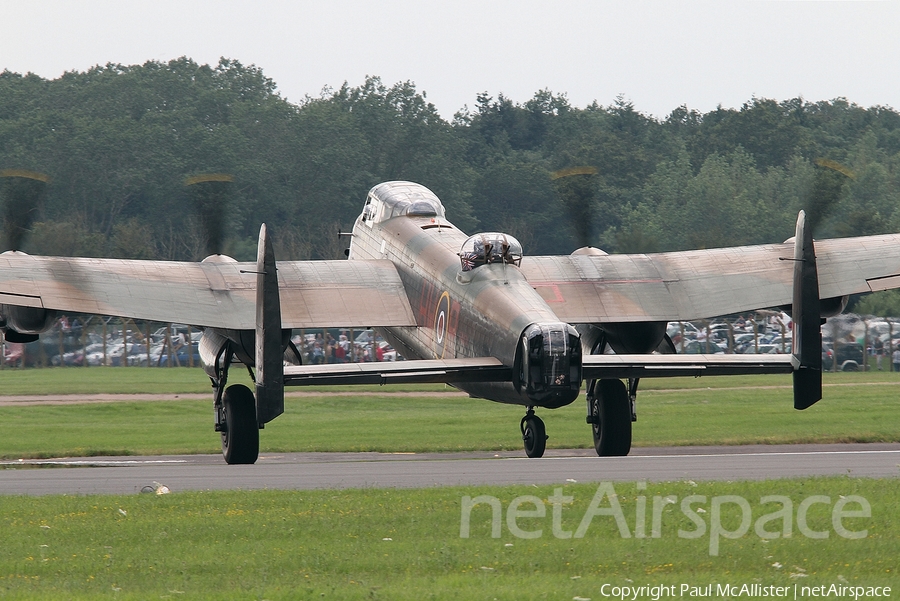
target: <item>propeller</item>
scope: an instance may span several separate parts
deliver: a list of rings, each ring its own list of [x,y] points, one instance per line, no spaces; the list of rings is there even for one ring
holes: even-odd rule
[[[21,250],[25,239],[37,217],[43,205],[46,194],[46,187],[50,177],[40,173],[23,170],[1,170],[0,175],[0,198],[2,198],[4,222],[3,226],[4,242],[7,250]]]
[[[844,185],[847,179],[855,179],[855,174],[847,167],[829,159],[819,158],[814,161],[815,169],[813,184],[808,198],[805,203],[807,227],[814,233],[823,220],[832,210],[840,200]]]
[[[557,193],[565,208],[565,213],[571,217],[578,248],[590,246],[593,240],[593,218],[596,211],[596,194],[597,184],[596,180],[597,168],[590,166],[581,166],[559,170],[551,174]]]
[[[224,238],[226,207],[232,190],[233,176],[229,174],[217,173],[211,173],[190,177],[185,180],[185,184],[194,200],[195,208],[199,217],[201,232],[204,239],[207,255],[217,255],[222,254]]]

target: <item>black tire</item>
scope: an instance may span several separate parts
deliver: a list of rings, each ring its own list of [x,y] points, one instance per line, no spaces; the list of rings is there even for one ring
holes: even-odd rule
[[[600,457],[617,456],[626,456],[630,451],[632,439],[632,430],[631,409],[626,387],[621,380],[598,380],[594,387],[594,396],[591,402],[592,430],[595,450]]]
[[[227,464],[253,464],[257,460],[259,451],[259,429],[257,421],[255,401],[252,391],[245,385],[237,384],[228,387],[223,396],[223,402],[225,418],[225,427],[221,433],[223,455]]]
[[[537,416],[532,414],[523,418],[523,439],[526,455],[530,458],[539,458],[543,456],[545,450],[547,437],[544,422]]]

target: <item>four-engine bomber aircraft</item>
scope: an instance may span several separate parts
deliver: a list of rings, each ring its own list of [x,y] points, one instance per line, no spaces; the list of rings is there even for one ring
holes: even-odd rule
[[[502,233],[465,234],[447,221],[442,203],[429,189],[411,182],[387,182],[373,187],[353,228],[348,261],[276,261],[266,226],[261,227],[256,265],[214,254],[200,263],[31,256],[14,250],[0,255],[0,311],[7,340],[34,339],[52,325],[58,310],[190,324],[204,328],[199,350],[204,368],[214,384],[215,429],[221,433],[223,453],[228,463],[254,463],[258,457],[259,429],[283,412],[285,385],[446,382],[477,397],[526,407],[520,426],[527,456],[542,456],[547,434],[534,408],[557,408],[574,402],[587,380],[587,417],[599,456],[628,454],[638,380],[645,377],[758,373],[794,373],[794,407],[804,409],[821,398],[821,317],[839,312],[850,294],[900,287],[900,234],[815,241],[801,211],[794,239],[778,244],[656,254],[609,255],[588,247],[567,256],[525,256],[517,239]],[[792,310],[795,325],[793,355],[676,355],[665,323],[781,306]],[[289,341],[291,328],[374,327],[409,360],[400,362],[301,365],[300,354]],[[226,387],[229,369],[236,360],[255,370],[255,393],[241,384]]]

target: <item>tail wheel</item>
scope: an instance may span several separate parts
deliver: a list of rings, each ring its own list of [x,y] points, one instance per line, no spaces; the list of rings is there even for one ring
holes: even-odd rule
[[[595,449],[599,456],[625,456],[630,452],[632,437],[632,423],[631,408],[627,390],[622,380],[597,380],[593,388],[593,393],[590,403],[592,430]]]
[[[537,416],[531,412],[523,418],[520,427],[522,431],[524,446],[526,454],[529,458],[539,458],[543,456],[545,450],[547,437],[544,422]]]
[[[245,385],[238,384],[230,386],[224,391],[223,400],[225,423],[221,433],[223,456],[228,464],[253,464],[257,460],[259,451],[259,427],[257,421],[255,401],[252,391]]]

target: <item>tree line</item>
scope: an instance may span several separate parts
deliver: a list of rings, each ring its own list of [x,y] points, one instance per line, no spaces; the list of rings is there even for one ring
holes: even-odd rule
[[[347,84],[293,104],[284,99],[261,69],[223,58],[215,67],[181,59],[128,66],[109,64],[51,79],[5,71],[0,76],[0,169],[27,169],[49,176],[43,211],[23,249],[38,254],[191,260],[202,259],[201,226],[185,181],[201,173],[227,173],[233,178],[227,206],[225,252],[245,261],[254,258],[259,223],[273,225],[281,259],[332,258],[343,256],[336,231],[351,224],[360,211],[367,190],[380,181],[407,179],[427,185],[445,202],[449,219],[468,232],[501,230],[519,237],[527,254],[567,253],[586,242],[612,252],[650,252],[782,241],[792,235],[798,209],[816,210],[813,186],[816,160],[824,158],[844,166],[854,177],[841,184],[840,199],[818,215],[817,237],[860,235],[900,230],[900,113],[890,107],[861,107],[845,99],[818,102],[753,98],[737,109],[720,108],[704,113],[677,106],[664,120],[647,116],[622,97],[608,106],[572,107],[564,94],[541,90],[524,102],[482,93],[447,121],[410,81],[389,85],[372,76],[356,88]],[[567,179],[553,176],[575,167],[590,167]]]

